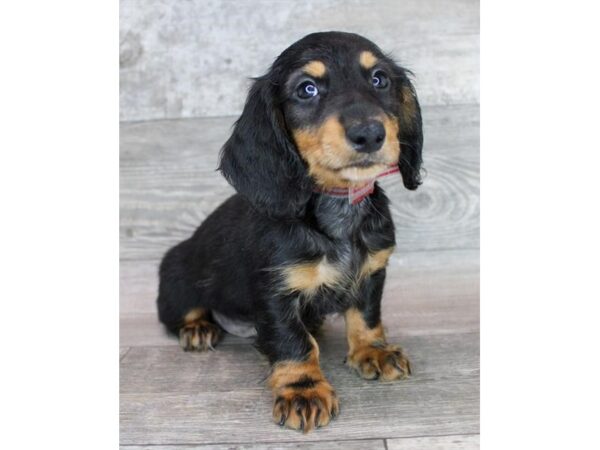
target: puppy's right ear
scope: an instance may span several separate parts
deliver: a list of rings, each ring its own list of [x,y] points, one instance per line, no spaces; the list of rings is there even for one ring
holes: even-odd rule
[[[305,167],[286,129],[282,112],[276,100],[275,86],[267,76],[257,79],[251,89],[242,114],[235,125],[232,135],[222,149],[219,169],[232,186],[252,204],[255,209],[272,217],[285,218],[300,217],[304,215],[306,205],[312,193],[312,184]]]

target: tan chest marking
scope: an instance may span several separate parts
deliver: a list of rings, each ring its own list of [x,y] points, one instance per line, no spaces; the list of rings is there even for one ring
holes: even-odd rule
[[[315,293],[321,286],[334,286],[339,283],[342,279],[343,274],[333,265],[327,261],[328,260],[324,257],[315,262],[305,263],[295,265],[284,268],[283,272],[287,289],[294,291],[300,291],[309,294]]]
[[[389,248],[377,251],[372,253],[370,251],[362,266],[360,272],[360,277],[363,278],[368,276],[374,273],[383,268],[387,265],[389,258],[394,251],[394,247],[389,247]]]

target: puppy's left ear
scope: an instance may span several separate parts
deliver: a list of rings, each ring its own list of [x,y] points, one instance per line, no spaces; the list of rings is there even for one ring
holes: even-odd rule
[[[306,205],[312,193],[312,184],[302,161],[286,129],[283,114],[277,101],[275,93],[276,86],[267,75],[256,80],[250,91],[242,114],[236,123],[232,135],[222,149],[219,169],[232,186],[253,205],[254,209],[269,216],[279,218],[296,218],[304,215]]]
[[[422,161],[423,133],[421,111],[416,92],[405,71],[401,68],[397,68],[396,74],[399,85],[399,92],[398,93],[401,105],[399,116],[399,132],[398,136],[401,149],[399,163],[399,167],[403,180],[404,186],[410,190],[415,190],[422,182],[420,172]]]

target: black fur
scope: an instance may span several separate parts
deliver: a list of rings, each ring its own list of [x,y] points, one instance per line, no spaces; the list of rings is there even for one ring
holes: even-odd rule
[[[404,186],[410,190],[415,190],[422,182],[420,173],[422,162],[422,157],[423,137],[421,111],[416,92],[413,86],[408,79],[404,70],[396,68],[396,75],[403,85],[408,88],[409,95],[413,97],[413,101],[402,96],[402,103],[414,101],[415,114],[407,120],[401,114],[399,138],[402,150],[399,162],[399,168],[402,175]]]
[[[223,147],[220,168],[223,174],[236,190],[249,200],[256,209],[267,215],[281,218],[292,217],[303,217],[305,210],[305,206],[312,192],[312,184],[306,173],[306,169],[287,133],[276,95],[276,87],[270,75],[257,79],[249,94],[243,113],[235,125],[232,135]]]
[[[399,165],[405,186],[414,190],[420,183],[421,152],[423,143],[420,110],[406,71],[389,59],[371,42],[354,34],[330,32],[309,35],[283,52],[266,75],[256,80],[250,92],[244,110],[222,152],[220,170],[238,192],[212,213],[190,238],[168,251],[161,264],[158,306],[160,320],[173,332],[178,332],[186,312],[195,307],[203,307],[230,317],[254,322],[258,333],[257,344],[273,363],[282,360],[302,360],[312,348],[309,332],[316,331],[327,314],[344,311],[351,307],[359,308],[370,328],[380,322],[380,305],[385,276],[385,268],[358,283],[357,275],[368,253],[391,247],[395,242],[394,229],[386,196],[378,185],[373,193],[358,205],[350,205],[346,199],[334,198],[314,192],[314,184],[291,136],[291,130],[300,126],[318,125],[332,111],[344,109],[347,102],[353,103],[352,115],[368,114],[369,108],[378,107],[396,117],[404,117],[401,113],[404,103],[402,88],[407,86],[413,94],[416,110],[410,124],[400,123],[399,139],[402,150]],[[326,60],[329,66],[341,68],[339,86],[329,85],[330,95],[312,112],[290,101],[290,75],[312,59]],[[293,264],[316,260],[324,256],[347,275],[348,281],[335,288],[322,288],[312,296],[282,290],[281,268]],[[372,51],[391,72],[391,92],[373,95],[359,72],[343,71],[362,49]],[[370,100],[363,107],[355,98],[359,95]]]

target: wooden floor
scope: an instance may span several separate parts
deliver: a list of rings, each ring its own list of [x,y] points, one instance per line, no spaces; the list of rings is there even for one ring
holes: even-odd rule
[[[234,117],[127,123],[121,124],[121,262],[120,441],[123,449],[274,449],[278,448],[377,449],[450,449],[479,448],[479,106],[471,105],[424,107],[426,145],[424,155],[427,176],[421,190],[408,193],[397,182],[387,190],[392,201],[397,233],[397,249],[390,262],[384,295],[383,318],[391,340],[402,345],[410,356],[414,373],[410,380],[387,384],[362,380],[345,368],[342,362],[346,352],[342,318],[330,318],[320,339],[322,367],[340,396],[342,413],[331,425],[306,435],[280,428],[271,422],[271,394],[263,387],[268,365],[247,340],[227,336],[214,352],[199,354],[182,352],[174,340],[165,335],[155,316],[158,260],[171,245],[189,236],[198,224],[233,191],[215,170],[218,150],[227,137]]]

